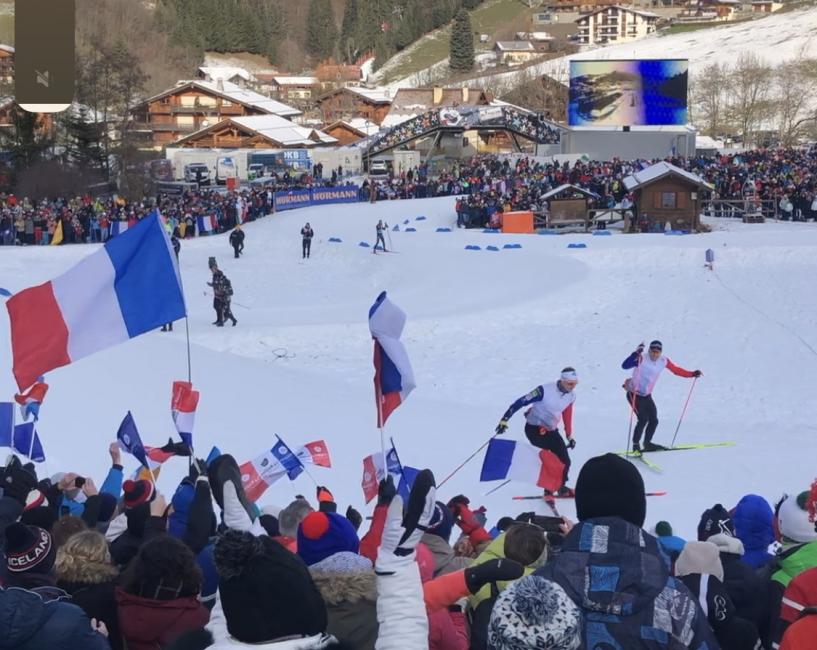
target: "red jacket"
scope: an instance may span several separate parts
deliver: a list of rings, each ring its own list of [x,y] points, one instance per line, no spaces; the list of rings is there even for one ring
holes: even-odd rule
[[[784,636],[779,650],[815,650],[817,647],[817,614],[808,614],[789,627]]]
[[[120,628],[128,650],[158,650],[185,632],[205,627],[209,620],[209,612],[195,596],[163,601],[134,596],[117,587],[116,597],[119,608]]]
[[[779,640],[790,625],[794,624],[802,614],[804,609],[817,607],[817,567],[803,571],[799,574],[788,584],[783,595],[781,605],[777,631],[773,640]],[[810,646],[801,646],[805,649]],[[813,619],[817,617],[809,616]]]

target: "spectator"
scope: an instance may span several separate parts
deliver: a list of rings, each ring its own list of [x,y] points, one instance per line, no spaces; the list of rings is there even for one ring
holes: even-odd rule
[[[775,560],[774,556],[769,552],[769,548],[775,541],[773,526],[774,515],[771,507],[767,501],[759,495],[750,494],[743,497],[738,503],[734,510],[732,517],[736,536],[743,542],[744,550],[743,561],[757,570]]]

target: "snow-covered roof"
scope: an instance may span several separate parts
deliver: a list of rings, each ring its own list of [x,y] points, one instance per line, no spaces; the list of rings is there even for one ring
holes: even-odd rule
[[[572,189],[574,192],[578,192],[589,197],[598,198],[598,195],[588,190],[572,184],[563,184],[549,191],[541,196],[542,199],[547,199],[557,195],[568,189]]]
[[[534,52],[535,49],[532,43],[528,41],[496,41],[495,47],[501,51],[520,52]]]
[[[696,135],[696,149],[712,150],[724,148],[725,144],[722,140],[717,140],[709,136],[701,135]]]
[[[711,187],[702,178],[697,175],[682,169],[672,164],[665,161],[661,161],[631,175],[624,178],[623,182],[627,190],[631,191],[665,176],[670,174],[679,176],[685,179],[691,183],[700,186]]]
[[[246,81],[250,81],[253,77],[246,69],[234,66],[202,66],[198,68],[201,73],[213,80],[221,79],[227,81],[236,77],[242,78]]]
[[[235,84],[228,81],[218,82],[199,80],[191,80],[189,81],[181,81],[174,87],[151,97],[145,100],[142,104],[148,103],[178,92],[185,87],[197,88],[237,103],[252,107],[270,114],[286,117],[301,115],[301,111],[288,105],[251,90],[242,88]]]
[[[12,46],[4,44],[0,44],[0,50],[14,54],[16,49]]]
[[[319,82],[317,78],[312,76],[297,76],[275,75],[272,78],[275,83],[282,86],[310,86],[317,85]]]
[[[544,41],[553,40],[553,36],[547,32],[542,31],[542,32],[536,31],[538,32],[530,32],[528,35],[530,39],[537,41]]]
[[[222,128],[228,123],[232,123],[242,128],[267,138],[285,147],[312,146],[319,143],[326,144],[336,144],[338,140],[316,129],[303,127],[277,115],[270,114],[268,115],[231,117],[200,130],[179,140],[172,146],[182,146],[187,142],[198,137],[205,132]]]

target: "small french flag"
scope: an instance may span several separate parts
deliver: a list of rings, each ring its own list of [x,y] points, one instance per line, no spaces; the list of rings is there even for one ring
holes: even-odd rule
[[[48,384],[44,382],[44,377],[40,376],[34,384],[27,390],[19,394],[15,394],[14,399],[20,406],[22,416],[25,421],[31,415],[33,415],[33,420],[37,422],[40,407],[49,388]]]
[[[126,221],[112,221],[110,225],[110,237],[114,237],[118,235],[122,234],[129,229],[129,223]]]
[[[196,411],[200,395],[198,391],[193,390],[192,383],[183,381],[174,381],[172,389],[171,410],[173,419],[177,430],[183,442],[191,449],[193,449],[192,438]]]
[[[331,461],[328,448],[323,440],[319,440],[313,442],[307,443],[295,451],[296,457],[304,464],[313,464],[322,467],[331,468]]]
[[[44,373],[155,329],[164,324],[185,317],[186,310],[177,263],[168,235],[159,220],[155,216],[144,219],[122,236],[111,240],[54,280],[18,292],[6,302],[10,320],[14,376],[20,389],[28,388]]]
[[[199,233],[209,233],[213,232],[217,230],[216,218],[212,215],[206,216],[197,216],[197,226]]]
[[[480,478],[482,482],[511,479],[527,483],[531,483],[548,490],[555,491],[561,487],[564,469],[564,465],[553,452],[541,449],[511,440],[504,440],[495,438],[490,441],[482,467]]]
[[[387,298],[387,294],[383,290],[369,311],[369,328],[374,341],[374,353],[373,358],[375,370],[374,382],[377,406],[377,426],[382,428],[392,412],[405,401],[416,385],[412,368],[405,348],[400,338],[407,319],[406,314]]]
[[[246,495],[251,501],[255,501],[265,492],[268,487],[286,475],[292,480],[303,471],[303,465],[297,456],[277,435],[278,440],[274,446],[268,451],[247,462],[240,466],[241,479]]]
[[[384,463],[383,452],[378,452],[365,457],[363,461],[363,471],[362,486],[365,498],[367,503],[377,496],[379,483],[382,480],[389,474],[396,477],[398,481],[402,474],[402,467],[397,454],[396,450],[393,446],[386,454],[386,460]]]

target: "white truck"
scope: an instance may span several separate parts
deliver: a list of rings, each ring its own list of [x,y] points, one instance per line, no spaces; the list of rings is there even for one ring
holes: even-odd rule
[[[203,185],[210,185],[211,180],[209,167],[205,163],[199,162],[195,162],[184,165],[184,181],[190,183],[194,183],[200,186]]]

